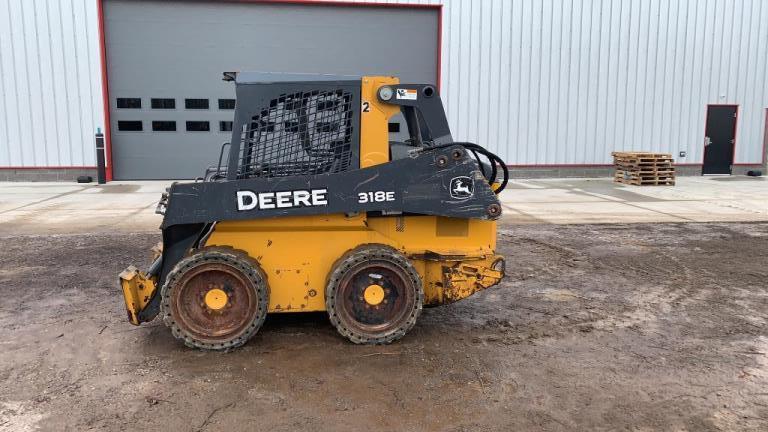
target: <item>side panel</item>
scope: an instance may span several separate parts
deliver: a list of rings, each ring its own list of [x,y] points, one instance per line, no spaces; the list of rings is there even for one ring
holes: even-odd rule
[[[178,224],[204,223],[233,220],[246,220],[293,216],[378,211],[465,218],[496,219],[501,213],[500,203],[483,176],[476,161],[459,145],[422,152],[415,156],[369,167],[329,175],[325,174],[274,178],[252,178],[225,182],[177,183],[170,187],[162,228]]]

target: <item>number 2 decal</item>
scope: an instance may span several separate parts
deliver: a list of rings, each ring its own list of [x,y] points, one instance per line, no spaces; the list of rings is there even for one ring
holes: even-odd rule
[[[365,101],[363,101],[362,104],[362,112],[370,112],[370,106],[369,102]]]

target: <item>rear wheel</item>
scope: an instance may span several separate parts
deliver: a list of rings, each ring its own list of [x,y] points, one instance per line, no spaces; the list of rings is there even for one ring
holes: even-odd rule
[[[162,300],[161,305],[164,323],[171,329],[174,336],[183,341],[188,346],[204,349],[225,351],[245,344],[258,330],[266,319],[268,304],[268,289],[265,276],[258,263],[244,252],[228,248],[211,247],[204,248],[181,260],[168,275],[161,291]]]
[[[401,338],[412,328],[421,312],[424,295],[421,279],[409,260],[393,248],[382,245],[364,245],[346,253],[336,264],[331,272],[326,290],[326,306],[331,323],[336,327],[340,334],[358,344],[386,344]]]

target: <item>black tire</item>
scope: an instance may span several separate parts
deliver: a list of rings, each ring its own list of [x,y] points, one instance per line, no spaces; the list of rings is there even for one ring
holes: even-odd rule
[[[385,245],[371,244],[357,247],[343,255],[336,263],[331,271],[326,289],[326,308],[331,322],[340,334],[356,344],[388,344],[403,337],[415,324],[422,310],[424,294],[421,278],[410,261],[395,249]],[[372,305],[364,300],[362,287],[375,276],[377,283],[386,288],[382,303]]]
[[[173,335],[190,347],[208,350],[227,351],[241,346],[257,333],[266,318],[268,307],[269,292],[266,278],[258,263],[245,252],[225,247],[206,247],[195,252],[181,260],[168,275],[161,291],[161,312],[164,322],[171,330]],[[200,295],[204,289],[210,290],[212,286],[219,287],[230,295],[225,306],[216,311],[208,308]]]

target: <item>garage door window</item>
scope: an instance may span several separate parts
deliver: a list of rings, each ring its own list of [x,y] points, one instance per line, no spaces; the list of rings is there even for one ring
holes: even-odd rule
[[[152,109],[175,109],[175,99],[169,98],[151,98],[151,105]]]
[[[141,121],[118,121],[118,131],[143,131],[143,126]]]
[[[207,99],[185,99],[185,108],[188,109],[209,109],[209,100]]]
[[[141,109],[141,98],[117,98],[117,108],[124,109]]]
[[[218,106],[220,110],[233,110],[235,107],[235,99],[218,99]]]
[[[210,131],[210,125],[208,121],[186,121],[186,130],[190,132],[206,132]]]
[[[176,131],[176,121],[152,121],[152,131],[159,131],[172,132]]]

